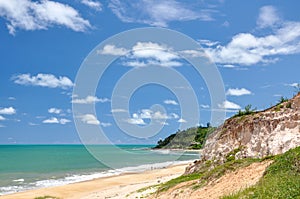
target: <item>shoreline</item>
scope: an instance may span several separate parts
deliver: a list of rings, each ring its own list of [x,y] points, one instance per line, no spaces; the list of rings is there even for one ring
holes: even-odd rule
[[[0,199],[33,199],[36,197],[47,196],[51,196],[66,199],[82,199],[103,198],[107,197],[112,198],[126,198],[131,193],[136,191],[141,188],[161,183],[170,180],[179,176],[183,174],[187,166],[193,162],[192,162],[168,166],[169,167],[150,170],[139,172],[124,173],[119,175],[98,178],[96,179],[80,182],[59,186],[35,189],[11,194],[4,195],[0,196]]]

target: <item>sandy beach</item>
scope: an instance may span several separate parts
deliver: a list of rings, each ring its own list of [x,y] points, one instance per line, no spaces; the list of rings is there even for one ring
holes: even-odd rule
[[[37,197],[44,196],[50,196],[57,197],[63,199],[73,199],[116,198],[140,198],[139,193],[135,193],[135,191],[144,187],[153,185],[161,183],[177,177],[182,175],[187,165],[181,165],[171,166],[167,168],[153,170],[140,173],[131,173],[115,176],[103,178],[77,183],[54,187],[45,188],[27,191],[8,195],[0,196],[1,199],[33,199]]]

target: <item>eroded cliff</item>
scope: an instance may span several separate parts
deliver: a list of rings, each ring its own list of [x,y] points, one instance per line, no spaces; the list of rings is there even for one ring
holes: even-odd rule
[[[212,160],[221,162],[225,162],[229,158],[235,158],[235,159],[248,157],[261,158],[270,155],[274,155],[284,153],[290,149],[300,145],[300,93],[299,93],[291,99],[270,108],[266,110],[247,115],[237,117],[233,117],[225,121],[224,125],[220,126],[214,133],[208,136],[204,147],[202,153],[203,160]]]

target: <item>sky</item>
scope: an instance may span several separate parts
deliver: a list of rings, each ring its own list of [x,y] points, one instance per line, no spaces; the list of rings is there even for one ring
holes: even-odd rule
[[[178,130],[197,125],[206,126],[207,122],[211,122],[211,110],[226,111],[225,120],[250,103],[257,110],[262,110],[277,103],[281,96],[291,98],[299,88],[300,38],[300,28],[299,1],[235,0],[201,0],[185,1],[167,0],[163,1],[91,0],[52,0],[0,0],[0,63],[1,67],[0,80],[0,144],[78,144],[82,142],[83,134],[96,128],[101,130],[111,143],[120,144],[134,143],[139,144],[152,144]],[[199,45],[199,50],[176,51],[172,45],[157,41],[142,40],[146,35],[141,34],[128,39],[134,41],[130,47],[124,45],[130,41],[120,40],[114,43],[104,43],[110,39],[127,31],[149,27],[165,30],[170,29],[187,36]],[[81,86],[76,79],[95,54],[99,62],[110,56],[116,57],[106,69],[95,86],[95,91],[81,95],[75,92],[77,87]],[[212,91],[206,80],[185,58],[183,54],[193,57],[205,57],[218,72],[222,80],[224,100],[212,106]],[[151,77],[161,80],[169,78],[168,83],[176,82],[168,73],[164,74],[166,70],[175,71],[189,83],[171,87],[154,84],[141,85],[131,93],[119,95],[120,100],[112,100],[119,80],[133,71],[138,74],[129,80],[135,84],[139,78],[151,81]],[[189,108],[182,98],[179,92],[194,93],[198,106],[193,107],[192,100]],[[198,111],[200,116],[196,122],[190,117],[184,117],[183,112],[192,109]],[[84,78],[86,90],[91,90],[94,83],[93,72]],[[149,135],[143,136],[152,123],[158,124]],[[123,98],[128,105],[128,109],[117,107]],[[76,112],[83,107],[91,107],[94,111]],[[122,83],[120,91],[125,90],[130,86]],[[211,82],[215,81],[216,76],[211,76]],[[81,130],[80,125],[86,127]]]

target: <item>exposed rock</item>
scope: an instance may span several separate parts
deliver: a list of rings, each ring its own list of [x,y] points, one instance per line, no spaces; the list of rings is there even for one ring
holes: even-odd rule
[[[228,157],[228,154],[237,149],[235,154],[232,154],[237,158],[246,158],[244,157],[261,158],[270,155],[280,154],[285,152],[300,145],[300,92],[295,97],[287,101],[272,107],[264,111],[257,112],[252,114],[238,117],[233,117],[225,121],[224,125],[220,127],[212,134],[208,136],[202,154],[203,160],[211,160],[221,162],[225,162]],[[189,168],[192,169],[193,166]]]

